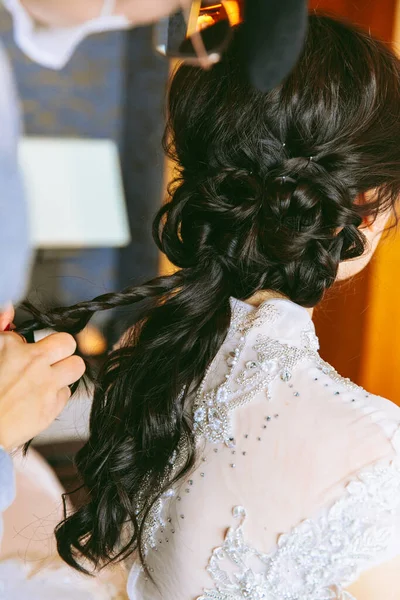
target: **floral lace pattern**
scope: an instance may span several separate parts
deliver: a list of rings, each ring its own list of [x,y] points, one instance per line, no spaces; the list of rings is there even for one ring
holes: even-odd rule
[[[233,514],[236,519],[240,519],[239,525],[229,529],[223,545],[214,551],[209,563],[208,571],[214,583],[214,589],[206,590],[199,600],[354,600],[353,596],[343,588],[356,580],[361,570],[370,565],[377,556],[388,548],[393,534],[392,514],[400,509],[400,464],[397,458],[388,467],[377,466],[363,472],[347,486],[346,492],[323,516],[315,520],[307,519],[289,533],[280,535],[276,550],[269,554],[263,554],[246,543],[243,530],[246,514],[244,507],[235,507]]]

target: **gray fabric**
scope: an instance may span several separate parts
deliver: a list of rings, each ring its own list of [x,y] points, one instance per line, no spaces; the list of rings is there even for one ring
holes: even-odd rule
[[[0,47],[0,308],[10,301],[15,302],[22,297],[26,282],[26,278],[30,255],[29,251],[27,213],[23,188],[17,160],[17,145],[20,129],[19,106],[12,76],[4,50]]]

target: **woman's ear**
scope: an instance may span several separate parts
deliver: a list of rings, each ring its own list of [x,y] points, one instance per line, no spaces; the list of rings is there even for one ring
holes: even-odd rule
[[[359,228],[367,237],[370,235],[373,237],[380,235],[385,231],[389,219],[393,216],[393,210],[390,208],[375,215],[365,216]],[[366,192],[362,192],[355,201],[355,204],[362,205],[373,201],[377,191],[375,188]]]
[[[378,214],[376,217],[369,216],[363,218],[363,222],[360,226],[360,230],[366,235],[371,234],[372,236],[381,235],[385,230],[389,220],[393,214],[391,210]]]
[[[392,210],[389,210],[379,213],[375,216],[373,215],[364,217],[359,229],[366,239],[365,251],[360,257],[340,263],[338,273],[337,280],[343,280],[351,278],[360,272],[368,265],[376,250],[389,221],[393,215]],[[361,194],[355,203],[360,204],[368,203],[368,196],[373,197],[375,189],[368,192]]]

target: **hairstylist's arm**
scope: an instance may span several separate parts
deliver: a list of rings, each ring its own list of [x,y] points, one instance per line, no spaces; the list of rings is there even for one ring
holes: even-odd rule
[[[62,333],[53,334],[35,344],[27,344],[17,335],[11,332],[0,333],[0,446],[9,451],[25,443],[48,427],[64,408],[70,396],[70,390],[68,386],[75,382],[84,374],[85,366],[81,358],[73,355],[76,345],[72,336]]]
[[[85,371],[85,365],[82,359],[77,356],[73,356],[76,346],[74,338],[66,333],[55,333],[35,344],[26,344],[21,337],[9,330],[14,316],[14,308],[10,305],[0,311],[0,366],[0,543],[2,537],[3,529],[2,514],[15,500],[15,485],[13,464],[8,452],[20,446],[48,427],[62,410],[71,395],[69,386],[80,378]]]
[[[80,378],[86,369],[82,359],[73,355],[76,345],[72,336],[62,333],[54,334],[34,344],[27,344],[17,334],[3,331],[8,328],[14,316],[14,309],[10,306],[0,313],[0,378],[0,543],[2,536],[2,522],[1,513],[11,505],[15,497],[15,485],[12,461],[8,452],[23,444],[48,427],[63,409],[70,396],[69,386]]]

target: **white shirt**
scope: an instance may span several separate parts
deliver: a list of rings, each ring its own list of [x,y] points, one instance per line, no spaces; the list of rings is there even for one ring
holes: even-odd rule
[[[62,69],[71,57],[79,43],[88,35],[104,31],[126,29],[132,25],[124,16],[113,14],[115,6],[115,0],[104,0],[102,10],[98,17],[77,26],[62,28],[47,28],[38,26],[18,0],[3,0],[4,6],[9,10],[13,17],[14,29],[14,36],[16,43],[24,53],[34,61],[48,68],[55,69]]]

